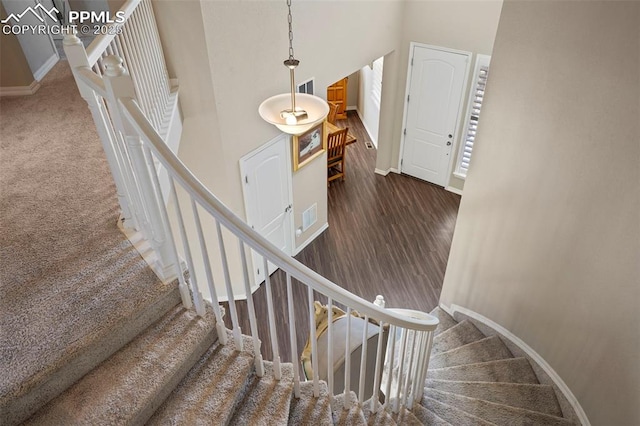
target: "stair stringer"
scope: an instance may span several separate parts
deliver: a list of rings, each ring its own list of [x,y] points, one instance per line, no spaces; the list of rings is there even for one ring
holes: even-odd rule
[[[536,351],[515,335],[502,326],[478,313],[453,303],[450,307],[441,304],[440,307],[458,321],[468,320],[480,330],[486,337],[498,336],[513,355],[515,357],[523,357],[528,360],[540,384],[552,386],[564,417],[574,423],[586,426],[590,426],[590,422],[575,396],[559,375]]]

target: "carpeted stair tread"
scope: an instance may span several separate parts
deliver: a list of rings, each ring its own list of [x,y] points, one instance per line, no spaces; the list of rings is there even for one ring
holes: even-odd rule
[[[500,426],[520,426],[529,425],[552,426],[560,426],[573,425],[573,423],[562,417],[554,416],[516,407],[512,407],[483,400],[464,396],[447,392],[443,392],[429,388],[425,388],[425,396],[435,399],[450,406],[454,406],[461,410],[480,418]]]
[[[29,425],[39,425],[62,424],[68,425],[87,424],[143,424],[153,413],[199,358],[216,339],[215,320],[211,314],[202,318],[178,305],[171,310],[160,320],[44,407],[24,424]]]
[[[371,398],[363,403],[362,408],[363,413],[368,426],[395,426],[399,424],[394,420],[391,414],[380,405],[380,403],[377,404],[378,409],[374,414],[371,409]]]
[[[419,419],[423,425],[436,426],[452,426],[451,424],[441,418],[431,411],[419,404],[414,404],[414,406],[412,409],[413,414]]]
[[[450,315],[442,309],[440,307],[436,307],[429,313],[439,319],[439,324],[434,332],[434,336],[436,336],[457,324],[457,321]]]
[[[441,402],[435,399],[433,399],[425,395],[424,394],[421,403],[422,406],[450,424],[454,426],[496,426],[495,424],[475,416],[450,405]]]
[[[430,379],[426,381],[426,387],[432,388],[437,390],[484,400],[509,406],[522,408],[547,414],[562,417],[562,412],[553,389],[550,385],[534,384],[502,383],[496,383],[461,381],[452,381],[434,380]]]
[[[250,380],[250,376],[254,368],[254,357],[250,338],[243,336],[244,349],[237,352],[232,333],[227,332],[227,345],[222,345],[217,342],[209,348],[178,386],[173,391],[152,417],[147,424],[152,425],[173,425],[178,424],[201,425],[224,425],[228,424],[237,405],[243,398]]]
[[[410,411],[403,407],[399,411],[398,413],[391,413],[391,416],[396,423],[396,424],[404,426],[420,426],[424,424]]]
[[[430,368],[440,368],[466,364],[471,364],[501,359],[512,358],[512,355],[498,336],[491,336],[448,351],[433,356],[429,365]]]
[[[290,407],[288,425],[295,425],[332,426],[333,422],[329,395],[327,383],[323,381],[319,381],[320,387],[319,397],[313,397],[313,381],[300,382],[300,398],[296,398],[292,393]]]
[[[343,426],[364,426],[368,424],[364,416],[364,412],[357,402],[357,395],[351,390],[348,394],[343,393],[335,396],[332,403],[332,408],[333,424]],[[350,398],[351,404],[349,409],[345,409],[345,394]]]
[[[434,355],[451,350],[464,345],[486,338],[472,323],[467,320],[464,320],[459,323],[434,337],[433,342],[432,354]]]
[[[482,382],[497,382],[526,383],[537,384],[538,380],[529,362],[526,358],[509,358],[492,361],[461,365],[450,367],[429,369],[428,374],[428,378],[442,380],[456,380],[460,381],[464,380]]]
[[[291,394],[293,390],[293,365],[289,363],[281,363],[281,380],[276,380],[274,376],[274,367],[272,362],[264,361],[265,371],[263,377],[258,377],[254,375],[243,399],[238,406],[229,424],[260,426],[281,425],[287,424],[289,416]]]
[[[120,211],[114,182],[90,112],[80,94],[68,63],[60,60],[41,82],[41,88],[33,95],[0,99],[2,114],[0,129],[2,144],[0,175],[0,208],[3,226],[0,235],[0,291],[2,302],[0,313],[0,417],[3,424],[15,424],[28,417],[110,356],[155,322],[180,301],[175,284],[164,284],[158,279],[117,226]]]

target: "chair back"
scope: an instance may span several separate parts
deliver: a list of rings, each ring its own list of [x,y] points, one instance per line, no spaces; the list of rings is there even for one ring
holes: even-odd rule
[[[328,137],[327,150],[328,148],[328,162],[338,158],[343,157],[348,129],[349,128],[345,128],[338,131],[329,134]]]
[[[338,105],[334,103],[330,102],[328,102],[329,108],[330,108],[329,113],[326,120],[332,124],[336,124],[336,118],[338,109]]]

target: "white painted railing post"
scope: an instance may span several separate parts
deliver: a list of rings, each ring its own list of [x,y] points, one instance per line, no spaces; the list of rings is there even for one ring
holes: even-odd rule
[[[122,118],[120,112],[119,98],[128,98],[135,99],[135,90],[130,76],[122,65],[123,61],[119,56],[111,55],[102,60],[105,68],[104,81],[112,120],[117,131],[122,133],[130,159],[137,186],[137,191],[143,204],[141,215],[138,219],[148,222],[145,238],[150,243],[156,254],[158,264],[156,270],[161,275],[161,279],[166,280],[175,279],[181,268],[173,260],[171,239],[165,226],[160,208],[164,208],[162,201],[158,199],[153,177],[151,175],[152,171],[149,166],[153,159],[147,157],[140,137],[127,121]]]
[[[69,29],[63,40],[63,47],[81,95],[88,105],[97,129],[98,134],[102,143],[109,167],[115,183],[118,201],[120,206],[125,227],[134,229],[138,228],[132,209],[131,197],[125,176],[126,164],[122,164],[124,160],[120,148],[117,135],[112,128],[108,113],[102,100],[94,91],[75,76],[76,69],[83,67],[90,68],[88,58],[82,41],[77,37],[74,30]]]

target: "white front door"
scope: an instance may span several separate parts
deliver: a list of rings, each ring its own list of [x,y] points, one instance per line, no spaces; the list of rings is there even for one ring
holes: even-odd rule
[[[412,50],[409,88],[407,97],[406,122],[401,168],[402,172],[441,186],[447,185],[453,145],[469,64],[470,54],[414,45]]]
[[[288,255],[292,255],[292,207],[291,162],[289,158],[289,136],[281,135],[250,154],[241,159],[241,169],[246,212],[249,225]],[[263,261],[263,257],[252,251],[254,286],[259,284],[265,279]],[[277,269],[275,265],[269,264],[269,275]]]

